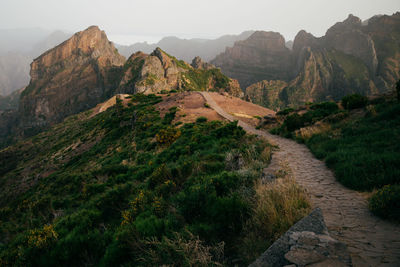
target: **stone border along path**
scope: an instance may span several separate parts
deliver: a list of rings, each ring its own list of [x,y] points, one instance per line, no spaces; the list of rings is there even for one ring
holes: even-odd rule
[[[278,162],[287,162],[297,182],[307,190],[314,208],[321,207],[330,236],[347,244],[354,266],[400,266],[400,226],[383,220],[371,214],[368,209],[367,200],[361,193],[347,188],[337,182],[332,171],[328,169],[324,163],[314,157],[307,147],[294,141],[270,134],[264,131],[257,130],[253,127],[239,120],[238,123],[246,132],[266,138],[271,144],[279,146],[279,150],[274,152],[272,162],[267,170],[271,171]],[[208,92],[199,92],[205,99],[212,109],[222,116],[230,121],[238,120],[219,107]]]

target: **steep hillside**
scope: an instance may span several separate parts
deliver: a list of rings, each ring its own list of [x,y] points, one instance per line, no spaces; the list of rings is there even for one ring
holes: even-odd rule
[[[141,51],[145,53],[150,53],[158,47],[182,60],[189,62],[195,57],[198,56],[207,61],[209,61],[217,55],[225,50],[226,47],[232,46],[234,42],[248,38],[254,31],[247,31],[237,35],[225,35],[215,39],[183,39],[175,37],[165,37],[155,44],[141,43],[137,43],[129,46],[117,45],[118,51],[127,58],[132,54]]]
[[[3,266],[23,265],[28,266],[69,266],[98,265],[102,266],[175,264],[180,265],[205,265],[241,263],[251,261],[292,224],[308,211],[309,205],[303,191],[292,182],[289,186],[274,185],[259,187],[256,192],[254,181],[260,177],[261,171],[270,159],[271,147],[264,141],[248,135],[234,123],[218,121],[207,122],[207,118],[199,117],[192,123],[179,123],[178,107],[172,107],[161,116],[157,109],[167,108],[160,96],[136,94],[132,96],[124,95],[101,105],[92,110],[71,117],[41,134],[0,151],[0,187],[0,261]],[[277,209],[282,201],[287,201],[286,217],[265,220],[258,216],[266,216],[261,210]],[[255,193],[265,190],[279,197],[271,201],[256,198]]]
[[[369,95],[390,91],[400,76],[400,60],[399,55],[400,39],[400,12],[389,16],[375,16],[364,23],[357,17],[350,15],[345,21],[337,23],[328,30],[325,36],[318,38],[304,31],[300,31],[295,38],[291,51],[284,49],[284,38],[280,38],[279,45],[269,46],[264,44],[274,44],[275,37],[268,33],[255,33],[245,41],[239,42],[215,58],[212,62],[231,77],[238,79],[241,85],[246,88],[246,98],[254,102],[271,108],[278,109],[291,105],[296,106],[312,101],[338,100],[347,94],[358,93]]]

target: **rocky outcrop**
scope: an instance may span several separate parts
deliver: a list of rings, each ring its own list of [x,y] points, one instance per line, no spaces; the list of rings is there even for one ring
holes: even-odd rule
[[[249,266],[254,267],[262,266],[264,267],[287,266],[353,266],[350,255],[345,244],[334,239],[330,236],[326,227],[321,210],[317,208],[310,214],[298,222],[293,226],[282,236],[276,241],[254,262]]]
[[[240,87],[238,82],[223,75],[219,69],[212,65],[204,62],[198,57],[193,60],[191,65],[170,55],[169,55],[160,48],[156,48],[150,55],[140,52],[133,54],[127,61],[124,67],[124,72],[118,90],[121,93],[143,93],[147,94],[173,90],[182,91],[218,91],[227,92],[234,96],[243,97],[243,92]]]
[[[206,70],[216,68],[215,66],[209,63],[205,62],[198,56],[196,56],[192,61],[191,66],[196,69],[204,69]]]
[[[274,32],[257,31],[246,40],[236,42],[234,46],[230,48],[227,48],[225,52],[217,56],[211,63],[221,68],[222,72],[229,76],[238,79],[242,87],[246,87],[253,83],[263,80],[273,80],[277,79],[282,80],[287,80],[291,77],[290,70],[291,61],[290,60],[290,50],[286,47],[284,38],[281,34]]]
[[[19,111],[21,119],[21,126],[24,128],[45,126],[60,121],[67,116],[90,108],[107,98],[115,87],[113,74],[113,70],[122,66],[125,62],[125,58],[119,55],[113,44],[107,39],[106,34],[96,26],[92,26],[84,31],[76,33],[71,38],[59,45],[43,54],[32,62],[30,71],[31,79],[29,84],[22,93],[20,102]]]

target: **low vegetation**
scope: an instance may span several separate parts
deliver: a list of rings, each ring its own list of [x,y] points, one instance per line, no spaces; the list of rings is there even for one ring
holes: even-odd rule
[[[363,191],[370,191],[377,190],[370,199],[370,208],[372,212],[383,217],[400,221],[399,189],[400,179],[400,103],[393,97],[382,97],[369,101],[366,97],[358,95],[351,95],[343,98],[342,105],[346,110],[340,110],[335,103],[324,103],[311,106],[304,114],[300,115],[293,111],[284,115],[283,122],[280,126],[271,130],[271,132],[293,138],[306,144],[317,158],[325,160],[327,166],[334,170],[336,178],[343,184],[352,189]]]
[[[79,266],[84,265],[107,266],[155,266],[164,265],[191,266],[246,264],[252,261],[274,240],[292,224],[306,214],[307,208],[304,196],[294,184],[276,183],[266,186],[256,185],[262,169],[268,164],[271,156],[271,147],[266,141],[247,135],[236,123],[212,122],[200,117],[196,122],[182,125],[178,128],[171,124],[178,108],[171,108],[163,119],[153,105],[161,101],[161,97],[137,94],[131,97],[131,101],[125,108],[121,101],[104,112],[93,116],[90,111],[68,118],[64,123],[56,125],[48,131],[1,151],[0,158],[7,158],[11,164],[1,164],[0,175],[0,266]],[[243,248],[244,239],[246,245],[254,249]]]
[[[196,91],[202,91],[210,89],[217,91],[220,89],[226,89],[229,85],[229,78],[222,74],[222,72],[218,69],[203,70],[201,69],[191,69],[181,74],[183,83],[183,87],[185,90]],[[209,83],[213,80],[213,84]]]

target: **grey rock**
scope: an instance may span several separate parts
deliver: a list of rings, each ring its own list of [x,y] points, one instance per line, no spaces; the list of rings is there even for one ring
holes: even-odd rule
[[[285,259],[286,259],[290,262],[294,263],[298,265],[305,265],[320,262],[326,259],[326,257],[312,250],[305,249],[301,248],[294,248],[285,254]]]
[[[312,264],[326,263],[326,266],[334,266],[329,264],[340,263],[336,266],[351,266],[351,259],[348,251],[346,245],[330,237],[320,208],[316,208],[307,216],[294,225],[282,236],[276,241],[254,262],[250,266],[254,267],[259,266],[284,266],[294,264],[301,266]],[[325,266],[323,265],[314,265],[317,266]]]

